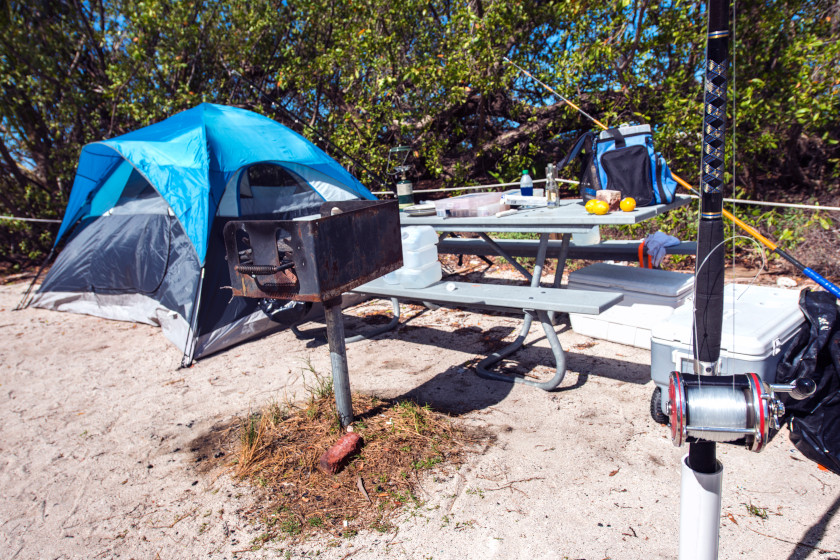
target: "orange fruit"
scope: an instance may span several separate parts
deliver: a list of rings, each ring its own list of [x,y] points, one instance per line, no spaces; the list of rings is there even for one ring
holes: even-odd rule
[[[636,206],[636,200],[631,197],[626,197],[621,200],[619,205],[621,210],[626,212],[630,212],[634,210]]]
[[[585,203],[585,210],[589,213],[594,213],[594,206],[597,201],[596,199],[591,199]]]

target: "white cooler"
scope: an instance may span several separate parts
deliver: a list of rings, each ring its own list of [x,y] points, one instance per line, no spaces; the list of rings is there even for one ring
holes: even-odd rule
[[[568,289],[621,292],[625,297],[621,302],[598,315],[569,313],[573,331],[583,335],[646,349],[651,347],[651,334],[653,327],[669,317],[692,293],[694,278],[692,274],[603,263],[596,263],[569,274]]]
[[[799,292],[795,290],[735,284],[724,286],[724,304],[721,341],[720,375],[731,375],[752,372],[768,383],[775,383],[775,369],[784,352],[805,323],[805,319],[799,307]],[[663,394],[667,394],[670,372],[677,370],[686,373],[693,373],[693,351],[691,344],[693,317],[693,298],[689,300],[653,328],[651,342],[651,377]]]

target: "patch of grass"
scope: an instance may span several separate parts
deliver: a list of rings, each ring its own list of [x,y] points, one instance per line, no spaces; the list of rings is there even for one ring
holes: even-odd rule
[[[276,402],[270,402],[263,413],[263,414],[268,416],[270,421],[271,425],[277,425],[289,416],[290,412],[288,403],[281,404]]]
[[[410,491],[401,491],[390,494],[394,501],[401,504],[412,504],[416,507],[419,507],[423,503]]]
[[[484,491],[478,488],[469,488],[466,490],[466,494],[479,496],[482,499],[484,499]]]
[[[382,518],[376,520],[370,524],[370,528],[378,532],[382,533],[386,533],[394,529],[394,525],[387,521]]]
[[[455,526],[455,530],[460,531],[473,528],[475,525],[475,520],[467,520],[465,521],[460,521],[456,522]]]
[[[321,374],[315,370],[310,361],[307,360],[303,375],[303,381],[304,389],[309,393],[311,402],[327,397],[333,397],[333,381],[331,377],[326,375]]]
[[[229,464],[237,476],[261,488],[267,502],[253,514],[270,537],[300,539],[313,532],[323,532],[350,538],[361,528],[384,532],[394,528],[387,520],[393,511],[406,506],[417,508],[423,503],[414,493],[421,473],[459,463],[466,451],[486,442],[491,436],[479,432],[467,433],[454,425],[452,418],[410,400],[393,400],[357,394],[352,396],[356,431],[363,432],[364,446],[346,467],[336,475],[327,475],[318,468],[320,456],[344,433],[339,428],[331,382],[313,372],[307,385],[310,395],[299,405],[270,405],[260,412],[251,414],[241,421],[238,435],[231,437],[238,445]],[[348,529],[342,522],[353,518],[353,529]]]
[[[265,415],[258,414],[251,414],[243,420],[240,435],[240,444],[238,452],[236,456],[237,474],[242,475],[246,474],[263,459],[266,453],[265,442],[265,437],[268,432],[268,422]]]
[[[418,461],[412,462],[411,467],[417,470],[429,469],[443,461],[442,457],[438,456],[432,456]]]
[[[396,407],[398,411],[399,416],[413,429],[416,434],[422,434],[427,427],[426,422],[428,414],[431,410],[428,404],[422,407],[410,400],[405,400],[397,403]]]
[[[749,514],[764,520],[768,519],[768,513],[766,508],[757,507],[751,503],[749,504],[744,504]]]
[[[290,516],[281,522],[279,526],[280,531],[285,534],[291,536],[297,535],[301,533],[301,524],[299,520],[295,517]]]

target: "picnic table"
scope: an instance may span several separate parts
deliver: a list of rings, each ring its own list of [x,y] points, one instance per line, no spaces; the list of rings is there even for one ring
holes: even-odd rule
[[[548,390],[558,387],[566,374],[565,355],[553,325],[553,314],[559,312],[599,314],[623,299],[622,294],[617,292],[578,290],[565,290],[561,282],[566,261],[572,258],[586,258],[588,248],[595,254],[604,254],[606,244],[601,243],[589,246],[573,246],[570,241],[573,233],[590,233],[593,226],[635,224],[688,204],[691,197],[678,196],[673,203],[638,208],[631,212],[614,212],[604,215],[586,213],[581,199],[561,200],[556,208],[526,208],[505,216],[465,217],[412,216],[401,214],[400,226],[429,225],[441,234],[441,244],[447,243],[446,237],[456,232],[477,233],[480,241],[473,240],[476,254],[494,253],[508,260],[526,279],[528,286],[499,285],[480,282],[456,282],[446,279],[421,289],[407,289],[379,278],[354,289],[356,293],[391,299],[396,314],[389,324],[377,330],[369,337],[394,327],[399,321],[399,300],[412,300],[446,306],[514,311],[523,313],[523,322],[518,336],[511,344],[480,361],[475,368],[480,377],[502,381],[527,384]],[[552,351],[555,369],[553,377],[547,381],[537,381],[518,376],[503,375],[489,368],[521,348],[535,318],[539,320]],[[495,240],[489,235],[496,232],[539,234],[539,239],[531,241],[531,249],[535,249],[535,262],[531,271],[516,261],[504,241]],[[552,234],[560,235],[559,244],[555,242],[553,255],[558,261],[553,284],[549,287],[542,286],[543,273]],[[690,251],[694,247],[688,246],[683,250]]]

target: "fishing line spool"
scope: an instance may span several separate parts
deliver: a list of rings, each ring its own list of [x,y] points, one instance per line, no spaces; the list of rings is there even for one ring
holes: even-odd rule
[[[776,393],[788,393],[797,400],[810,396],[816,389],[815,383],[807,378],[801,378],[788,385],[765,384],[756,373],[726,376],[693,375],[674,371],[670,377],[667,410],[670,421],[672,443],[678,447],[687,442],[705,441],[727,443],[743,440],[747,448],[755,452],[761,451],[768,441],[771,428],[779,430],[779,420],[785,413],[783,402],[777,397]]]

